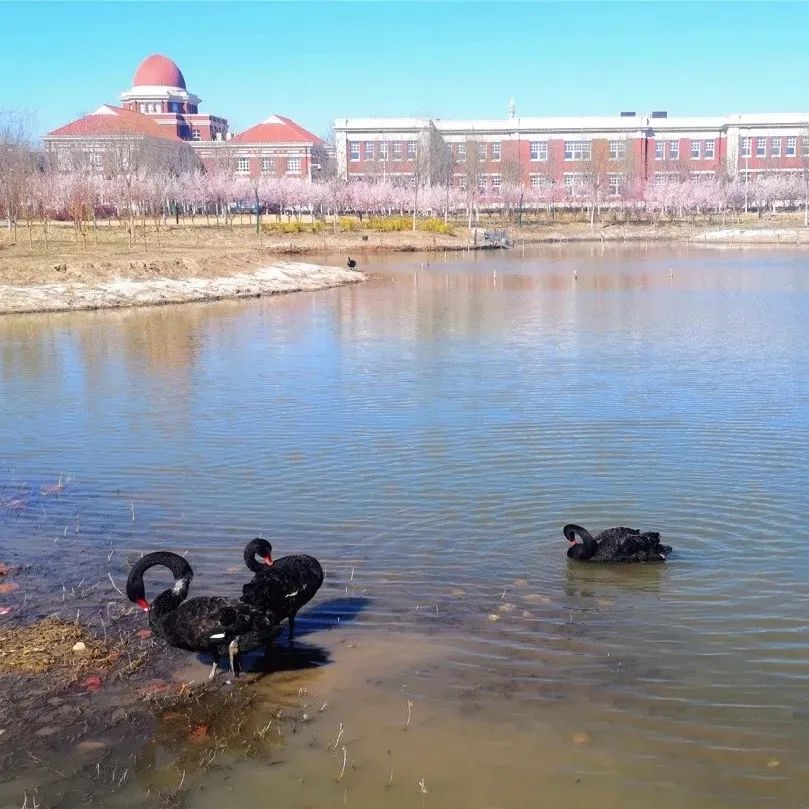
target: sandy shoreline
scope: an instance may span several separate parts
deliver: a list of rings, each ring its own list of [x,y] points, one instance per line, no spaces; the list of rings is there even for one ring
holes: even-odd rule
[[[209,278],[204,277],[135,279],[122,278],[88,283],[80,281],[31,285],[0,285],[0,314],[71,311],[172,304],[318,290],[365,280],[365,275],[357,270],[297,262],[278,262],[252,272]]]

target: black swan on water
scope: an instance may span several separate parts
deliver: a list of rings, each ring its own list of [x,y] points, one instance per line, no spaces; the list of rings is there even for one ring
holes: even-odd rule
[[[242,600],[253,607],[267,610],[279,620],[289,618],[289,642],[292,643],[294,632],[294,620],[297,613],[315,594],[322,584],[324,576],[320,563],[313,557],[306,555],[289,555],[273,561],[271,544],[266,539],[256,538],[248,543],[243,553],[246,566],[256,574],[250,582],[244,585]]]
[[[209,678],[214,678],[219,657],[228,654],[234,675],[239,676],[238,654],[271,644],[273,632],[279,621],[270,611],[256,609],[238,600],[215,596],[197,597],[186,600],[193,575],[192,568],[184,558],[171,552],[153,552],[139,559],[131,569],[127,582],[127,597],[148,613],[149,625],[155,634],[172,646],[194,652],[212,654],[214,661]],[[168,567],[175,579],[174,587],[159,593],[151,604],[146,600],[143,576],[148,569],[158,565]]]
[[[635,529],[621,527],[606,529],[595,538],[583,527],[573,524],[564,525],[563,534],[570,544],[567,554],[569,558],[580,561],[603,562],[663,562],[672,551],[671,547],[660,543],[660,534],[656,532],[641,532]],[[576,543],[576,535],[581,537],[583,543]]]
[[[347,267],[352,269],[356,267],[357,262],[350,257],[348,257],[347,263]]]

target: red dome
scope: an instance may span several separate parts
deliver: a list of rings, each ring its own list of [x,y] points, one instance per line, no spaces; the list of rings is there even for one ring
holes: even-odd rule
[[[186,88],[185,80],[178,66],[166,56],[155,54],[149,56],[142,61],[136,71],[133,81],[133,86],[164,86]]]

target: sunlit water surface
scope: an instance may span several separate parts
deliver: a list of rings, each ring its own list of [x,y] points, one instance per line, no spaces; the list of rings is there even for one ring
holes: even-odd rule
[[[809,806],[809,539],[804,528],[809,466],[809,256],[804,252],[569,248],[363,260],[373,279],[363,285],[269,299],[124,311],[7,318],[0,322],[0,499],[72,476],[63,495],[0,514],[0,542],[22,560],[77,535],[125,555],[165,547],[190,552],[197,592],[237,592],[244,575],[231,573],[245,540],[259,533],[274,541],[276,555],[303,550],[320,557],[329,574],[319,599],[349,598],[363,605],[349,627],[313,630],[303,642],[323,647],[328,664],[285,681],[293,697],[310,694],[312,726],[287,740],[278,767],[230,757],[228,777],[202,774],[185,799],[193,806],[249,805],[494,807]],[[665,566],[621,568],[568,564],[561,526],[571,520],[596,530],[617,524],[659,530],[676,551]],[[108,802],[124,804],[149,781],[145,774]],[[345,737],[330,749],[342,721]],[[272,690],[272,676],[253,687]]]

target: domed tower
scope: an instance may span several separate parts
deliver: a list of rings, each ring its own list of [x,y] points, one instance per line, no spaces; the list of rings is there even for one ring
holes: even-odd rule
[[[201,99],[187,90],[185,79],[179,67],[172,59],[160,54],[154,54],[145,58],[135,71],[131,89],[122,93],[120,97],[125,109],[147,115],[160,125],[173,128],[176,136],[184,140],[195,141],[221,140],[227,136],[227,120],[215,116],[200,115],[198,110]]]

